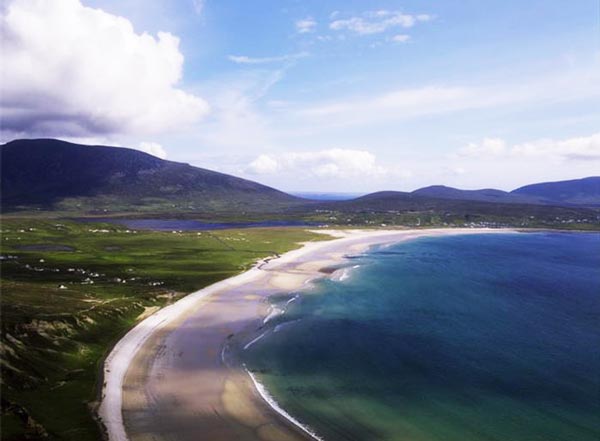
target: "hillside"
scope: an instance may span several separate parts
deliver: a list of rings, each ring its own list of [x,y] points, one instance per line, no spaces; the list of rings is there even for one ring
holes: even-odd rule
[[[512,191],[510,195],[526,196],[540,199],[548,203],[563,204],[600,206],[600,177],[589,177],[587,178],[564,181],[540,183],[524,186]]]
[[[524,186],[510,192],[494,189],[465,190],[439,185],[430,186],[415,190],[410,194],[432,198],[465,200],[501,203],[534,204],[540,204],[566,206],[600,206],[600,177],[589,177],[581,179],[546,183],[540,183]]]
[[[525,218],[544,219],[557,224],[579,219],[597,222],[600,203],[600,178],[594,177],[577,180],[529,185],[510,192],[492,189],[464,190],[439,185],[422,188],[409,193],[392,191],[374,193],[349,200],[313,200],[303,199],[251,181],[173,161],[167,161],[133,149],[101,146],[87,146],[49,139],[12,141],[0,147],[2,193],[1,198],[3,212],[22,210],[53,210],[81,215],[91,214],[154,215],[246,217],[249,213],[259,217],[280,217],[328,222],[339,217],[328,213],[350,213],[359,225],[384,219],[390,223],[389,213],[394,213],[393,224],[410,224],[416,219],[428,218],[431,224],[465,222],[473,219],[522,225]],[[345,224],[348,217],[340,216]]]
[[[133,149],[101,146],[85,146],[52,139],[14,140],[0,147],[2,198],[2,211],[35,207],[45,209],[102,212],[131,211],[182,211],[209,210],[233,212],[274,210],[279,207],[293,205],[304,200],[255,182],[177,162],[167,161]]]
[[[563,206],[538,203],[500,203],[479,200],[431,197],[420,194],[390,191],[369,194],[352,200],[323,202],[305,208],[321,213],[328,213],[328,222],[340,223],[402,225],[410,226],[443,225],[511,226],[534,227],[570,227],[574,225],[598,225],[600,220],[600,210],[594,207],[576,206]]]
[[[432,198],[465,200],[500,203],[543,203],[536,197],[525,195],[512,194],[501,190],[493,189],[465,190],[439,185],[435,185],[418,189],[411,193],[415,195]]]
[[[534,215],[569,215],[578,216],[582,213],[595,213],[595,210],[584,207],[575,207],[518,203],[499,203],[477,200],[451,198],[429,197],[413,193],[387,191],[374,193],[349,201],[343,201],[335,203],[335,207],[344,211],[374,211],[383,212],[388,211],[411,212],[425,212],[464,215],[472,214],[483,215],[515,216]]]

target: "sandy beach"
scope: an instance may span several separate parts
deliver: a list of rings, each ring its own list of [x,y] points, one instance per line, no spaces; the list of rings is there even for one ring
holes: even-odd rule
[[[317,230],[331,236],[331,240],[309,243],[278,258],[259,262],[251,270],[193,293],[144,319],[117,344],[107,358],[104,367],[104,385],[99,415],[105,426],[110,441],[141,440],[247,440],[278,441],[320,439],[317,433],[286,413],[260,384],[255,375],[246,371],[234,354],[261,338],[260,329],[266,319],[278,311],[270,311],[266,298],[277,293],[294,291],[309,287],[311,281],[321,277],[331,277],[336,267],[344,264],[344,256],[365,252],[372,245],[401,242],[419,237],[463,234],[504,233],[508,230],[472,229],[431,229],[427,230]]]

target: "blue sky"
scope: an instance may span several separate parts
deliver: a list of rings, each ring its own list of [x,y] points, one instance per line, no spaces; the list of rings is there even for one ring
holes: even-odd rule
[[[434,183],[470,188],[493,187],[509,189],[535,181],[567,179],[600,174],[600,4],[599,0],[557,1],[252,1],[214,0],[177,1],[105,0],[61,0],[65,8],[46,20],[78,22],[78,34],[64,36],[52,31],[39,41],[89,41],[88,48],[81,47],[81,65],[115,66],[106,77],[101,66],[92,80],[89,71],[73,69],[71,94],[86,96],[102,89],[99,99],[78,102],[52,91],[52,100],[71,110],[49,120],[69,121],[59,128],[56,124],[30,124],[33,117],[46,118],[51,105],[36,103],[36,111],[21,120],[20,112],[4,136],[53,136],[93,143],[100,142],[144,149],[175,160],[239,175],[287,190],[364,192],[387,189],[408,190]],[[46,77],[40,83],[39,96],[52,85],[52,70],[70,69],[57,62],[45,67]],[[29,19],[18,20],[4,10],[11,31],[25,33]],[[133,27],[121,28],[120,37],[102,35],[112,25],[119,27],[127,19]],[[37,52],[41,42],[16,45],[13,51]],[[42,7],[28,9],[30,15],[50,13]],[[147,119],[130,115],[150,108]],[[136,42],[126,54],[119,54],[130,40]],[[136,49],[145,63],[143,69],[136,63]],[[22,0],[14,0],[12,8],[24,8]],[[74,56],[59,54],[72,65]],[[17,81],[10,91],[19,98]],[[154,41],[140,42],[144,33]],[[130,122],[119,124],[117,116]]]

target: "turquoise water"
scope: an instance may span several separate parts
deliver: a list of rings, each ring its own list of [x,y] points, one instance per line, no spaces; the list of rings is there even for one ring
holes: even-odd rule
[[[423,238],[385,248],[351,259],[350,277],[342,281],[324,280],[314,292],[306,293],[287,305],[286,315],[270,323],[271,332],[243,352],[247,366],[258,375],[282,407],[327,440],[424,440],[597,441],[600,437],[600,234],[534,233]],[[272,301],[285,305],[291,297],[282,295]]]

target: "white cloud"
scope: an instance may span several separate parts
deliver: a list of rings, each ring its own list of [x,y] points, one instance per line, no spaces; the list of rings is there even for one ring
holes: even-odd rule
[[[444,159],[440,158],[435,161],[447,170],[447,177],[429,176],[427,183],[440,182],[461,188],[476,188],[489,187],[510,190],[526,184],[580,178],[588,176],[597,176],[600,163],[600,131],[591,135],[559,139],[544,138],[517,143],[511,143],[499,138],[487,138],[477,142],[471,143],[449,155]],[[464,173],[455,173],[460,169]],[[420,172],[427,173],[426,169]]]
[[[261,64],[277,62],[288,61],[292,61],[309,56],[309,52],[301,52],[294,54],[289,54],[280,56],[272,57],[252,57],[240,55],[229,55],[228,58],[232,62],[240,64]]]
[[[198,125],[198,144],[211,149],[226,149],[230,152],[242,151],[247,152],[247,148],[268,148],[272,145],[270,125],[271,121],[268,115],[262,109],[262,101],[271,88],[283,78],[285,73],[285,68],[274,70],[256,69],[239,71],[227,76],[223,76],[212,82],[204,85],[213,107],[213,112],[205,121]]]
[[[498,138],[485,138],[479,143],[470,143],[466,146],[460,149],[458,153],[459,156],[474,157],[497,156],[504,155],[507,150],[505,141]]]
[[[518,160],[551,161],[600,161],[600,132],[587,136],[577,137],[559,140],[549,139],[542,139],[516,144],[509,147],[504,140],[497,138],[485,138],[481,143],[471,143],[459,150],[457,156],[462,157],[487,159],[502,158]]]
[[[275,159],[268,155],[263,154],[258,157],[249,164],[247,171],[252,174],[258,174],[258,175],[275,173],[279,167],[279,163]]]
[[[159,32],[157,36],[135,32],[131,23],[127,19],[84,6],[77,0],[39,1],[15,0],[2,7],[2,56],[5,61],[0,69],[0,105],[3,117],[3,131],[34,136],[89,136],[117,134],[140,134],[161,132],[185,126],[196,121],[209,111],[206,101],[177,87],[182,76],[184,58],[180,51],[178,38],[170,33]]]
[[[412,118],[479,109],[497,109],[503,106],[520,106],[521,110],[529,106],[547,106],[593,99],[600,96],[600,76],[591,74],[588,70],[561,73],[547,76],[537,75],[528,79],[523,79],[517,84],[457,85],[430,85],[422,87],[393,89],[385,92],[369,94],[330,101],[317,102],[308,106],[296,109],[295,116],[308,119],[307,123],[332,126],[343,126],[397,121]]]
[[[584,161],[589,160],[600,160],[600,131],[590,136],[584,137],[577,137],[560,140],[544,139],[518,144],[512,147],[510,154],[514,156],[532,158],[547,158],[563,160],[580,160]]]
[[[398,43],[405,43],[409,41],[410,39],[410,35],[404,34],[398,34],[392,37],[391,36],[391,41]]]
[[[387,115],[397,118],[416,116],[434,113],[439,113],[451,110],[462,109],[470,105],[474,93],[471,89],[464,87],[436,86],[427,86],[413,89],[400,89],[377,95],[341,101],[319,104],[300,110],[300,115],[322,119],[324,117],[336,117],[349,123],[365,120],[386,118]]]
[[[163,146],[157,143],[153,142],[141,142],[137,149],[162,159],[166,159],[167,153],[163,147]]]
[[[398,27],[405,28],[410,28],[419,22],[424,22],[432,20],[432,16],[425,14],[412,15],[403,13],[399,11],[376,10],[378,11],[369,11],[364,13],[360,16],[356,16],[345,19],[334,20],[329,24],[330,29],[337,31],[347,30],[360,35],[366,35],[382,33],[389,29]]]
[[[298,152],[293,152],[276,155],[260,155],[247,167],[246,172],[253,174],[266,174],[283,173],[296,178],[305,177],[321,178],[325,179],[332,178],[346,179],[351,178],[367,178],[382,177],[390,171],[377,163],[376,156],[367,151],[350,149],[329,149],[320,151]]]
[[[317,25],[317,23],[312,17],[308,17],[303,19],[295,21],[295,25],[297,32],[302,33],[309,33],[314,32]]]

